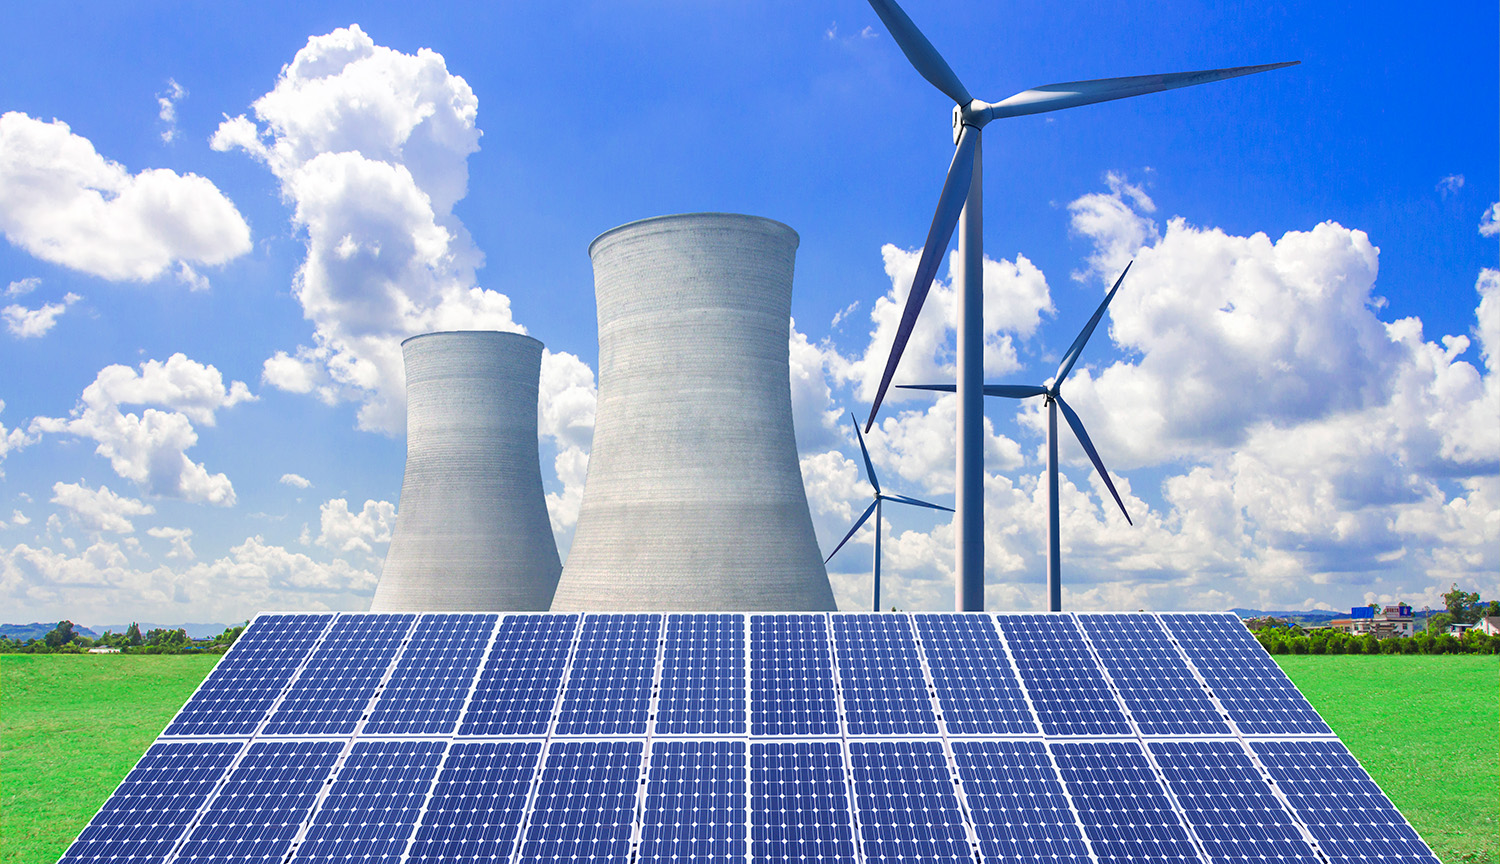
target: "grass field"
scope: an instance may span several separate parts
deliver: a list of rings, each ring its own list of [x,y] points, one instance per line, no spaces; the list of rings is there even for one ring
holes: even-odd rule
[[[1310,656],[1284,655],[1276,659],[1446,864],[1500,864],[1500,826],[1497,821],[1500,768],[1497,759],[1497,726],[1500,722],[1500,656]],[[214,657],[168,656],[72,656],[0,655],[0,864],[53,864],[214,664]]]

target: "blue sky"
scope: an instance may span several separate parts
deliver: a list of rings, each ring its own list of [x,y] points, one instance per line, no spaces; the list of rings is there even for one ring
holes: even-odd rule
[[[717,209],[777,218],[800,232],[792,330],[793,392],[804,476],[820,541],[830,550],[868,499],[844,412],[865,412],[951,153],[948,103],[912,70],[864,2],[828,3],[455,4],[435,11],[402,4],[83,4],[12,9],[0,43],[0,472],[0,618],[96,623],[241,619],[264,609],[365,608],[394,522],[404,459],[398,340],[432,327],[521,327],[548,345],[541,419],[542,468],[560,548],[566,554],[587,460],[597,348],[588,241],[613,225],[659,214]],[[905,7],[974,93],[991,101],[1047,82],[1293,60],[1301,66],[1230,82],[992,124],[984,135],[990,379],[1042,380],[1126,260],[1138,262],[1068,391],[1137,516],[1134,530],[1111,512],[1078,452],[1065,449],[1065,603],[1071,608],[1341,607],[1378,599],[1430,604],[1454,580],[1492,596],[1500,569],[1500,278],[1497,268],[1497,13],[1492,4],[1242,4],[1167,2],[1129,10],[1086,4],[939,4],[910,0]],[[1037,609],[1044,601],[1038,416],[1033,408],[993,404],[987,458],[987,597],[991,608]],[[892,403],[870,444],[885,483],[906,494],[951,501],[952,403],[912,397]],[[890,509],[885,596],[905,609],[951,609],[951,529],[944,521]],[[943,374],[951,360],[945,267],[898,381]],[[870,531],[835,558],[830,572],[844,609],[866,602]]]

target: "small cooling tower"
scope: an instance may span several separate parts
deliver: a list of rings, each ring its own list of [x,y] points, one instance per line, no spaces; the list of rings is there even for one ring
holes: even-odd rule
[[[537,428],[538,392],[542,342],[514,333],[473,331],[423,334],[403,341],[408,407],[407,460],[396,525],[370,611],[548,610],[561,569],[544,497],[540,473]]]
[[[788,342],[793,266],[798,237],[788,226],[762,218],[728,214],[689,214],[650,219],[615,228],[591,243],[598,306],[599,380],[596,421],[585,489],[573,543],[553,603],[553,610],[831,610],[836,607],[812,525],[795,447],[791,408]]]

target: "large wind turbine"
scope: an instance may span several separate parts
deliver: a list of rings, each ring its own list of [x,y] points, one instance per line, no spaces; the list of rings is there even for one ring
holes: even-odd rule
[[[856,419],[850,414],[863,458],[868,478],[873,488],[874,500],[846,535],[825,560],[825,565],[865,523],[873,513],[875,518],[873,581],[873,611],[880,612],[881,522],[882,502],[887,500],[897,503],[915,505],[953,513],[952,509],[905,496],[884,493],[881,489]]]
[[[983,395],[1019,399],[1042,396],[1048,411],[1047,456],[1049,519],[1048,568],[1049,610],[1061,612],[1060,536],[1057,413],[1060,408],[1068,424],[1101,476],[1129,524],[1133,523],[1104,465],[1078,416],[1062,398],[1060,389],[1130,269],[1129,263],[1094,314],[1066,352],[1050,384],[1036,385],[982,385]],[[956,385],[937,384],[933,385],[896,385],[901,389],[912,389],[953,392]]]
[[[958,243],[961,271],[957,321],[957,391],[956,542],[957,610],[983,610],[983,445],[982,206],[981,129],[994,119],[1046,112],[1216,81],[1294,65],[1286,63],[1052,84],[1025,90],[995,104],[974,99],[947,63],[894,0],[868,0],[910,62],[923,77],[954,101],[953,126],[955,150],[887,363],[864,430],[870,431],[956,226],[962,224]]]

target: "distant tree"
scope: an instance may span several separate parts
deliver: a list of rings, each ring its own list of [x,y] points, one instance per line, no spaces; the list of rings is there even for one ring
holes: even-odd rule
[[[1287,627],[1289,622],[1285,619],[1278,618],[1271,616],[1264,616],[1244,620],[1246,628],[1252,631],[1258,631],[1267,628],[1283,628]]]
[[[175,649],[186,645],[189,641],[184,629],[180,628],[176,629],[156,628],[147,632],[146,643],[151,646],[161,649]]]
[[[1500,600],[1493,600],[1488,603],[1485,612],[1485,617],[1500,617]]]
[[[1447,628],[1454,620],[1454,616],[1446,612],[1440,612],[1430,615],[1427,619],[1426,632],[1435,636],[1446,632]]]
[[[77,635],[74,630],[74,624],[70,621],[64,620],[59,622],[54,629],[45,635],[44,642],[48,647],[55,648],[70,643]]]
[[[244,630],[248,623],[246,622],[226,629],[218,636],[213,639],[213,648],[221,650],[225,650],[234,643]]]
[[[138,646],[142,644],[144,640],[138,623],[133,622],[127,629],[124,635],[127,644],[131,646]]]
[[[1454,582],[1451,591],[1441,595],[1446,608],[1455,623],[1476,623],[1480,616],[1479,602],[1480,598],[1479,593],[1462,591]]]

